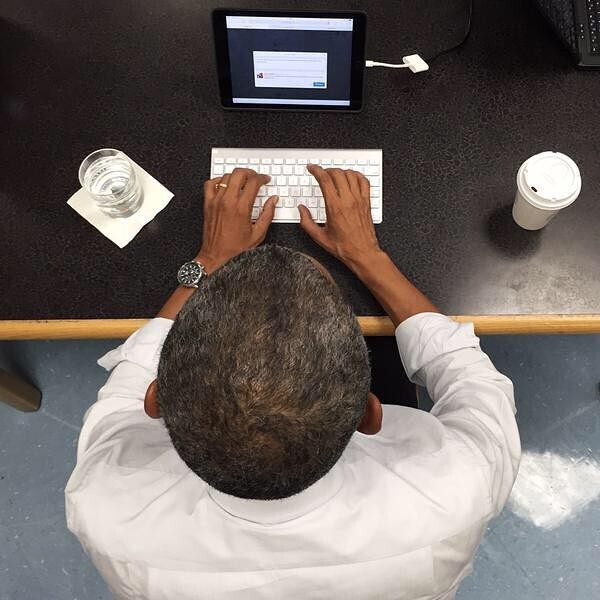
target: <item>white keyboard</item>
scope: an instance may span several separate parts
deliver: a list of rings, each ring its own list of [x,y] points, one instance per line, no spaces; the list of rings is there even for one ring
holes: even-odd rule
[[[274,218],[274,222],[283,223],[298,223],[300,219],[298,204],[304,204],[317,222],[322,223],[326,221],[325,205],[322,193],[315,179],[307,170],[307,164],[317,164],[325,168],[351,169],[362,173],[369,179],[371,187],[371,212],[374,223],[382,223],[382,200],[383,196],[382,173],[382,150],[370,149],[333,149],[213,148],[211,159],[211,179],[230,172],[237,167],[250,168],[260,173],[271,176],[271,181],[260,189],[252,214],[253,218],[257,217],[265,200],[274,194],[279,196]]]

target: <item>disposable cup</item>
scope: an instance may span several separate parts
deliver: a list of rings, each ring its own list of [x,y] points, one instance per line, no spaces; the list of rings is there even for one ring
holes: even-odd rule
[[[517,174],[517,190],[513,210],[513,217],[516,223],[521,227],[528,230],[539,230],[545,226],[562,210],[574,202],[580,194],[582,181],[579,169],[573,160],[564,154],[548,151],[533,156],[523,163]]]

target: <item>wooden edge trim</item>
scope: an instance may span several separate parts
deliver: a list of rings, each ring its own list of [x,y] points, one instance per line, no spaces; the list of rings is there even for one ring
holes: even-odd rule
[[[72,320],[0,320],[0,340],[65,339],[122,339],[127,337],[146,323],[147,319],[78,319]],[[582,314],[580,315],[508,315],[486,316],[456,316],[451,318],[459,322],[473,322],[478,335],[515,334],[589,334],[600,333],[600,314]],[[367,317],[358,318],[362,330],[365,336],[394,336],[393,323],[386,317]]]

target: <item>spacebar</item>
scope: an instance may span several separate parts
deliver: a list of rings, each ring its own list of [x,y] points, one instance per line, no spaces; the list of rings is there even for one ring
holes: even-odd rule
[[[276,208],[274,218],[275,221],[292,221],[299,222],[301,217],[297,208],[288,208],[282,207],[280,208]]]

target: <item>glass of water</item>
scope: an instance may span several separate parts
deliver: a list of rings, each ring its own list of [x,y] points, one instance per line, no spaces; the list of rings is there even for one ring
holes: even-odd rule
[[[113,217],[128,217],[135,213],[140,207],[143,200],[141,187],[131,162],[123,152],[113,149],[102,149],[94,151],[84,159],[79,169],[79,180],[83,188],[97,204],[102,211]]]

